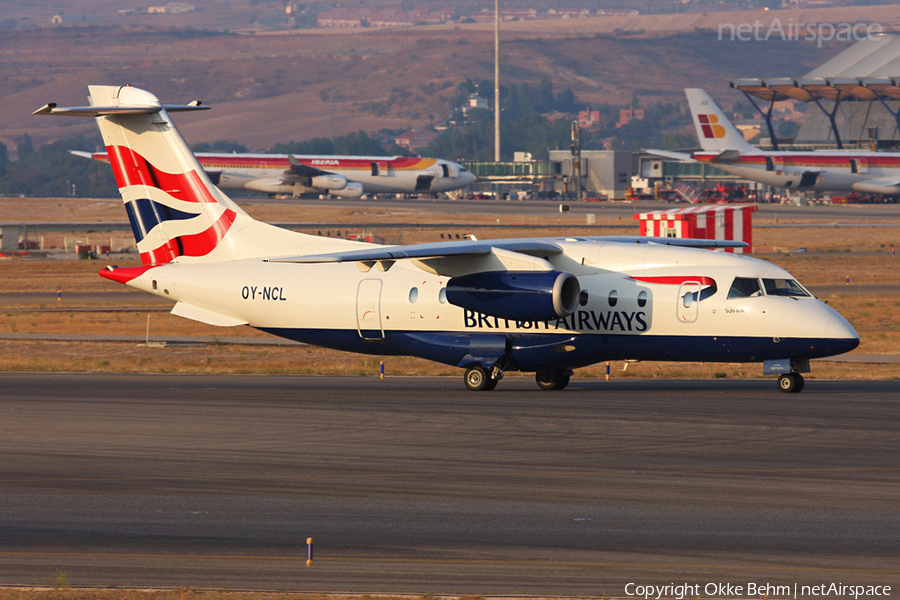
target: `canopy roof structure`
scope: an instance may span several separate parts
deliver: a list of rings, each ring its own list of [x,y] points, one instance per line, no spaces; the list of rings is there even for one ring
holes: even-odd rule
[[[771,111],[775,102],[793,99],[816,104],[829,119],[838,147],[843,146],[835,120],[837,110],[841,102],[850,100],[874,102],[879,101],[891,114],[900,130],[900,112],[888,105],[887,101],[900,100],[900,35],[881,34],[865,38],[818,67],[801,78],[749,78],[732,80],[729,86],[742,92],[766,118],[772,140],[777,150],[777,142],[771,123]],[[769,102],[769,110],[762,110],[752,97]],[[822,101],[833,103],[829,109],[822,105]]]

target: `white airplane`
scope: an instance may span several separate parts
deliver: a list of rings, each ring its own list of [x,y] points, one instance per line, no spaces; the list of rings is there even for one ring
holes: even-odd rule
[[[573,369],[606,360],[761,362],[766,373],[779,374],[779,388],[785,392],[799,392],[810,359],[848,352],[859,344],[858,334],[842,316],[807,292],[789,273],[774,265],[753,258],[700,248],[745,245],[741,242],[631,237],[568,237],[449,242],[399,246],[384,246],[301,234],[256,221],[214,186],[167,114],[176,110],[196,110],[194,105],[165,107],[150,93],[133,87],[89,86],[93,106],[64,108],[48,103],[34,114],[96,116],[144,265],[101,270],[102,277],[175,301],[173,314],[218,326],[247,325],[287,339],[347,351],[379,355],[411,355],[465,368],[464,383],[472,390],[492,390],[505,371],[533,371],[542,390],[566,387]]]
[[[900,153],[862,151],[816,151],[812,152],[764,151],[748,143],[703,89],[685,89],[702,149],[692,155],[661,150],[647,150],[652,154],[677,160],[706,163],[748,180],[796,191],[830,192],[845,193],[851,192],[892,195],[900,194]]]
[[[196,157],[212,182],[222,189],[248,190],[272,194],[291,194],[295,197],[305,193],[327,194],[347,198],[360,198],[364,193],[419,194],[443,193],[465,188],[478,178],[458,163],[441,159],[412,157],[358,156],[313,156],[278,154],[218,153],[195,153]],[[106,152],[69,151],[74,155],[105,162],[110,161]]]

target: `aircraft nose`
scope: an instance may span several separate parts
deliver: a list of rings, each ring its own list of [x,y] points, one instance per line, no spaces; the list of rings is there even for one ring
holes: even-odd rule
[[[834,318],[830,319],[825,329],[825,336],[836,355],[837,354],[851,351],[857,347],[860,342],[858,334],[849,322],[839,315]]]

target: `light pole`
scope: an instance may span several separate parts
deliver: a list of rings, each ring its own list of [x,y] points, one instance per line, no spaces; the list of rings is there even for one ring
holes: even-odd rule
[[[494,56],[495,60],[494,69],[494,140],[495,144],[494,153],[494,162],[500,162],[501,158],[500,123],[500,94],[499,71],[499,25],[500,21],[499,12],[499,0],[495,0],[495,26],[494,30],[495,36],[495,49]]]

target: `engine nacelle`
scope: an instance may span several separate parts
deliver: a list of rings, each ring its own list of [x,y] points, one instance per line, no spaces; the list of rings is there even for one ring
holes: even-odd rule
[[[311,178],[310,186],[322,190],[342,190],[348,185],[348,181],[343,175],[335,174],[323,174]]]
[[[284,184],[280,178],[261,178],[248,181],[244,184],[245,189],[272,194],[290,194],[294,193],[294,184]],[[224,182],[228,176],[224,174],[221,178]]]
[[[331,190],[328,192],[330,195],[348,198],[360,198],[363,193],[363,185],[358,182],[347,182],[346,186],[342,189],[338,190]]]
[[[446,296],[449,303],[476,312],[496,317],[526,321],[546,321],[569,316],[576,310],[580,297],[580,284],[573,274],[556,271],[494,271],[451,278],[447,283]]]

